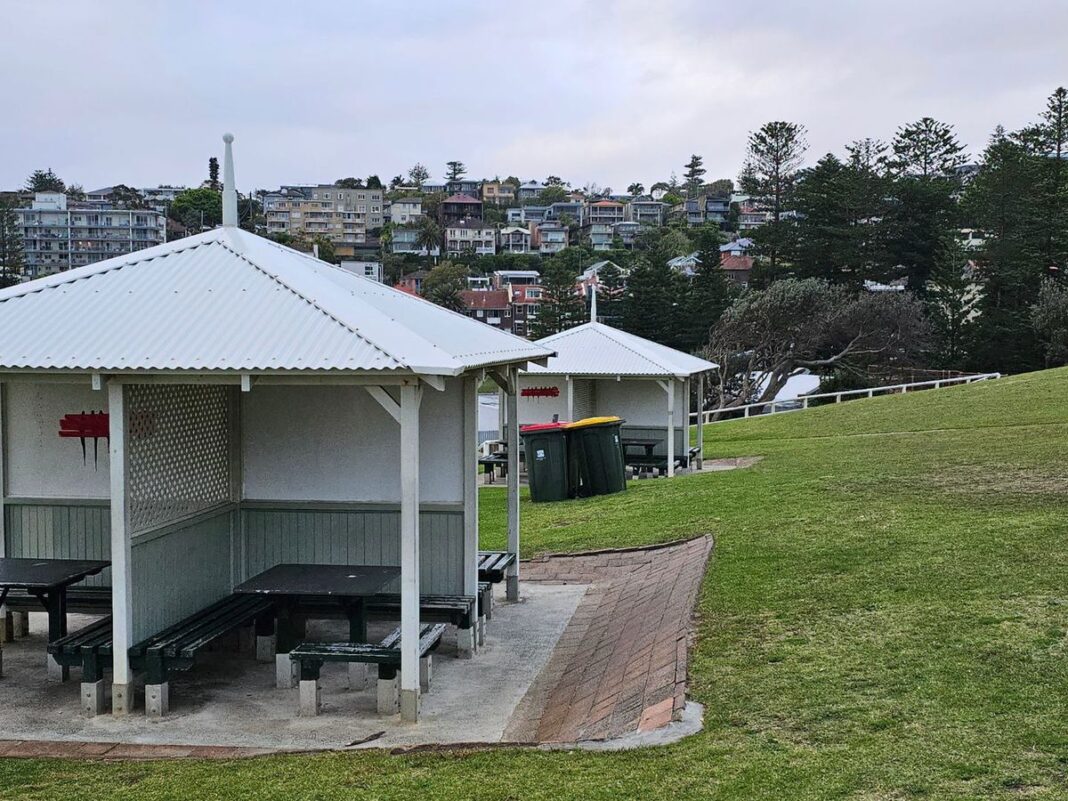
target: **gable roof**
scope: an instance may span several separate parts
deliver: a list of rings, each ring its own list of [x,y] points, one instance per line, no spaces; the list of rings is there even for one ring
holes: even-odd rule
[[[459,194],[455,194],[448,197],[441,202],[446,203],[464,203],[477,204],[481,205],[481,201],[471,196],[460,193]]]
[[[5,289],[0,291],[0,370],[47,370],[121,372],[331,371],[364,372],[393,371],[418,374],[455,375],[476,367],[545,358],[551,351],[384,285],[234,227],[226,227]]]
[[[596,375],[646,377],[686,377],[714,369],[716,364],[597,322],[590,322],[542,339],[535,343],[556,351],[556,355],[550,358],[545,367],[530,365],[525,372],[533,374],[588,376]]]

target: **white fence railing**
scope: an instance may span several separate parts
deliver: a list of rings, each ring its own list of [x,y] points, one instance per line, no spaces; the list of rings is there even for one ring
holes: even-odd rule
[[[833,403],[840,403],[844,399],[869,398],[879,395],[905,393],[912,391],[941,388],[945,386],[971,383],[1000,378],[1002,373],[983,373],[963,376],[925,381],[827,393],[804,395],[793,399],[765,401],[721,409],[716,409],[691,413],[690,424],[696,424],[700,422],[706,424],[778,413],[797,411],[809,408],[810,404],[817,399],[833,399]],[[712,419],[719,414],[720,420]]]

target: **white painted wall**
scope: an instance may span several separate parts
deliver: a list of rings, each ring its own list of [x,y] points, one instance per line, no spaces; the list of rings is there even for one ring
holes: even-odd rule
[[[242,395],[243,498],[253,500],[400,502],[399,424],[361,387],[313,386],[256,387]],[[420,489],[423,503],[459,503],[463,500],[462,463],[463,438],[462,381],[450,379],[444,392],[425,387],[420,410]]]
[[[559,420],[568,422],[567,405],[567,384],[563,376],[520,375],[519,384],[520,389],[536,387],[556,387],[559,391],[558,397],[548,397],[536,398],[519,396],[518,401],[518,412],[520,425],[538,423],[551,422],[554,414],[559,416]]]
[[[86,441],[86,455],[84,464],[80,439],[59,437],[60,420],[65,414],[107,410],[107,397],[103,392],[91,390],[87,378],[85,384],[45,383],[37,384],[14,381],[4,385],[4,419],[6,495],[12,497],[80,499],[87,498],[108,498],[110,482],[108,442],[105,438],[97,442],[97,458],[94,463],[92,438]]]
[[[638,426],[666,426],[667,410],[667,396],[665,392],[655,380],[623,379],[619,381],[612,379],[598,379],[596,396],[597,408],[596,412],[598,416],[613,415],[624,418],[627,424]],[[675,382],[675,410],[674,417],[676,426],[684,426],[686,421],[685,406],[686,401],[683,382]]]

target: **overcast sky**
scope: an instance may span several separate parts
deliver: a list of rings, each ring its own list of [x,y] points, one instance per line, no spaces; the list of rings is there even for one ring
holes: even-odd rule
[[[0,51],[6,57],[4,109],[0,116],[0,190],[20,186],[31,169],[50,166],[64,179],[90,189],[121,182],[135,186],[199,183],[210,155],[222,155],[221,133],[234,132],[237,181],[242,190],[376,173],[385,181],[421,160],[439,179],[449,158],[465,161],[471,177],[518,176],[524,180],[556,174],[578,186],[590,181],[622,191],[629,182],[664,180],[695,152],[704,156],[709,178],[737,176],[748,131],[773,118],[801,122],[809,129],[810,161],[861,136],[889,139],[898,125],[928,115],[953,123],[970,152],[979,152],[995,124],[1015,128],[1034,120],[1051,90],[1068,82],[1068,3],[1063,0],[893,0],[821,0],[817,3],[664,0],[504,3],[497,0],[250,2],[1,0]]]

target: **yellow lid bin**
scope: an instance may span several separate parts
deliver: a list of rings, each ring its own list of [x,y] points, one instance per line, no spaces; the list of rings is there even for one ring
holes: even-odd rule
[[[568,429],[575,429],[599,425],[602,425],[622,422],[621,418],[617,416],[602,416],[600,417],[590,417],[566,424],[564,427]]]

